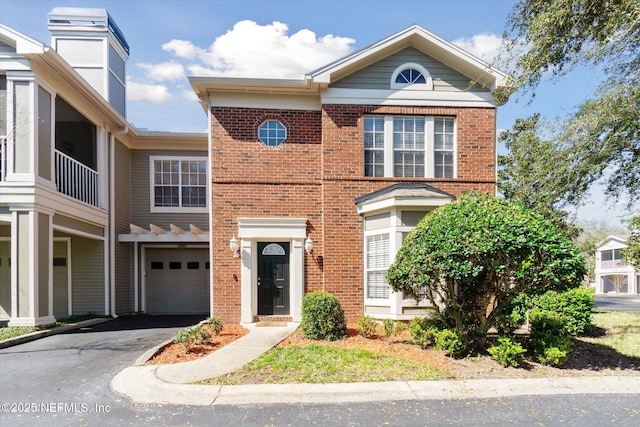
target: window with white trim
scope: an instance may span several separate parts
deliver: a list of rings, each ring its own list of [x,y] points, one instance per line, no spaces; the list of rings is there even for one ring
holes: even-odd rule
[[[455,177],[456,144],[455,127],[455,118],[451,117],[416,116],[371,116],[364,116],[364,175],[374,177],[451,178]]]
[[[366,298],[371,299],[389,299],[389,293],[390,289],[386,280],[386,276],[389,265],[390,256],[389,239],[389,233],[366,236],[365,258],[366,256]]]
[[[206,158],[200,157],[176,157],[150,156],[151,188],[151,212],[206,212],[207,204],[207,175]]]
[[[433,80],[428,71],[422,65],[415,63],[406,63],[396,68],[391,76],[390,85],[390,89],[426,90],[433,90]]]
[[[286,140],[287,134],[286,128],[280,121],[276,120],[266,120],[259,126],[258,131],[258,137],[262,143],[268,146],[277,146],[281,144]]]

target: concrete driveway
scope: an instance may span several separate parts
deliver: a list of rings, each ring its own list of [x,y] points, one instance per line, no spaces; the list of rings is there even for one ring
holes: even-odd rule
[[[172,337],[182,328],[196,324],[206,316],[156,316],[139,315],[129,316],[51,336],[27,343],[0,350],[0,402],[4,403],[76,405],[74,409],[86,407],[92,409],[103,407],[115,408],[122,405],[124,398],[110,391],[108,385],[114,375],[125,367],[132,365],[139,356],[150,348]],[[7,414],[0,414],[0,426],[3,420],[16,419]]]
[[[595,298],[594,308],[598,309],[631,312],[640,312],[640,295],[610,294],[606,294],[602,295],[598,294]]]

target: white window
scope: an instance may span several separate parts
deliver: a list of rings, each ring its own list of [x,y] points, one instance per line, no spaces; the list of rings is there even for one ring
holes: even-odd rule
[[[262,143],[268,146],[277,146],[283,143],[286,139],[287,135],[286,128],[280,121],[276,120],[266,120],[259,126],[258,131],[258,137]]]
[[[392,74],[390,84],[390,89],[426,90],[433,90],[433,81],[428,71],[422,66],[416,63],[409,63],[399,66]]]
[[[150,204],[151,212],[207,212],[207,175],[206,158],[200,157],[176,157],[150,156],[151,189],[150,196]]]
[[[390,258],[389,235],[387,232],[386,234],[372,235],[366,237],[366,298],[371,299],[389,299],[389,286],[386,280],[386,276],[389,265]]]
[[[455,131],[455,119],[451,117],[413,116],[364,116],[364,161],[365,175],[374,177],[451,178],[455,177],[456,144]]]

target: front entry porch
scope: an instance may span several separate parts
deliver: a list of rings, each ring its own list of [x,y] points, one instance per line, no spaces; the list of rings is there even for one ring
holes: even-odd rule
[[[298,323],[301,319],[301,308],[304,291],[304,243],[307,233],[307,220],[303,218],[238,218],[238,236],[240,240],[241,275],[241,322],[246,323],[254,322],[256,318],[263,319],[286,319]]]

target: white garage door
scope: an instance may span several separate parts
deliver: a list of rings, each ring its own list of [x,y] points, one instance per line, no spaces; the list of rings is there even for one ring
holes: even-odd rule
[[[209,271],[208,249],[146,249],[146,295],[147,299],[146,312],[150,314],[204,314],[209,312]]]

